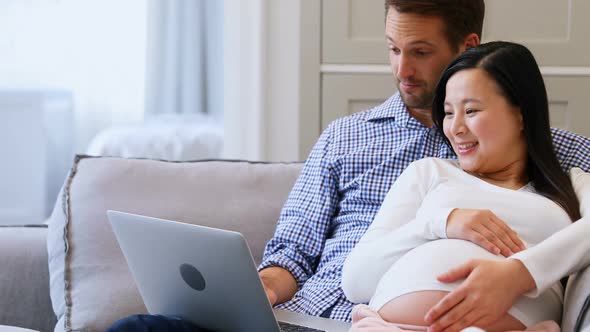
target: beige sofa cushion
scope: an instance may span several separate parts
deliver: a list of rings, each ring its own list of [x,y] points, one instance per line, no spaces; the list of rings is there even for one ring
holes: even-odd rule
[[[47,268],[47,255],[46,244],[47,229],[42,225],[34,226],[0,226],[0,325],[16,326],[41,331],[49,331],[57,322],[52,312],[48,286],[49,276]]]
[[[259,262],[266,242],[271,238],[282,206],[301,169],[301,163],[256,163],[223,161],[171,162],[141,159],[77,157],[49,223],[48,245],[51,295],[53,308],[59,320],[54,331],[103,331],[115,321],[126,316],[146,311],[135,284],[106,217],[107,209],[117,210],[238,231],[244,234],[253,253],[255,261]]]

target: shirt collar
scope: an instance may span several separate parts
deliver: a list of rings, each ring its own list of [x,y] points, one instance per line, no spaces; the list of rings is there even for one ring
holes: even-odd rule
[[[382,104],[372,109],[369,113],[366,118],[367,121],[375,121],[385,119],[393,119],[396,126],[404,128],[408,127],[425,128],[417,120],[410,116],[408,109],[402,100],[398,91],[394,95],[389,98]]]

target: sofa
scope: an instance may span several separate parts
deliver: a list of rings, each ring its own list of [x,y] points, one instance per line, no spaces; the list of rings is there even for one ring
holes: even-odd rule
[[[302,167],[302,163],[256,163],[241,161],[216,161],[172,162],[160,160],[78,156],[62,188],[51,217],[44,225],[0,227],[0,325],[11,325],[42,331],[102,331],[113,322],[130,314],[146,312],[132,277],[108,223],[105,212],[109,209],[117,210],[238,231],[243,233],[251,249],[255,263],[260,261],[265,244],[272,236],[282,206]],[[590,271],[586,269],[569,279],[564,304],[563,331],[572,331],[590,292]],[[590,317],[583,324],[590,330]]]

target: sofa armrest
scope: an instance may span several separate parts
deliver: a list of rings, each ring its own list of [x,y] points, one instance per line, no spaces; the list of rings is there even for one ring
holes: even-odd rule
[[[2,324],[22,327],[42,331],[51,331],[55,325],[56,319],[52,309],[49,293],[49,280],[46,245],[47,229],[45,225],[34,227],[0,227],[0,309],[0,320]]]
[[[590,330],[590,313],[587,312],[588,308],[584,308],[584,304],[590,297],[590,267],[586,267],[585,269],[574,275],[569,278],[566,289],[564,303],[564,312],[562,322],[562,331],[574,331],[574,329],[578,320],[583,323],[578,331],[583,331],[585,328]],[[583,322],[579,319],[585,315]]]

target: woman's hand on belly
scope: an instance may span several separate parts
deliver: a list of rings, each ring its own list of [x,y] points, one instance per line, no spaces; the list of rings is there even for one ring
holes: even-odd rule
[[[377,313],[385,322],[393,322],[400,324],[415,326],[429,326],[423,319],[428,310],[444,297],[449,292],[439,291],[419,291],[406,294],[392,300],[383,306]],[[484,328],[488,332],[499,332],[524,330],[526,327],[520,321],[508,314],[506,314],[490,325],[478,325]],[[446,330],[450,332],[460,331],[463,327],[455,329],[452,327]]]
[[[456,208],[448,215],[446,230],[448,238],[452,238],[466,240],[474,243],[494,254],[501,254],[506,257],[523,250],[526,248],[524,244],[515,231],[510,228],[504,221],[499,218],[490,210],[467,209],[462,209]]]
[[[458,331],[469,326],[488,326],[505,316],[508,311],[516,301],[519,296],[536,287],[534,280],[528,270],[520,261],[513,259],[509,259],[501,261],[472,260],[453,269],[437,278],[442,282],[452,282],[466,277],[460,286],[441,299],[426,315],[425,320],[431,326],[431,331],[436,332]]]

